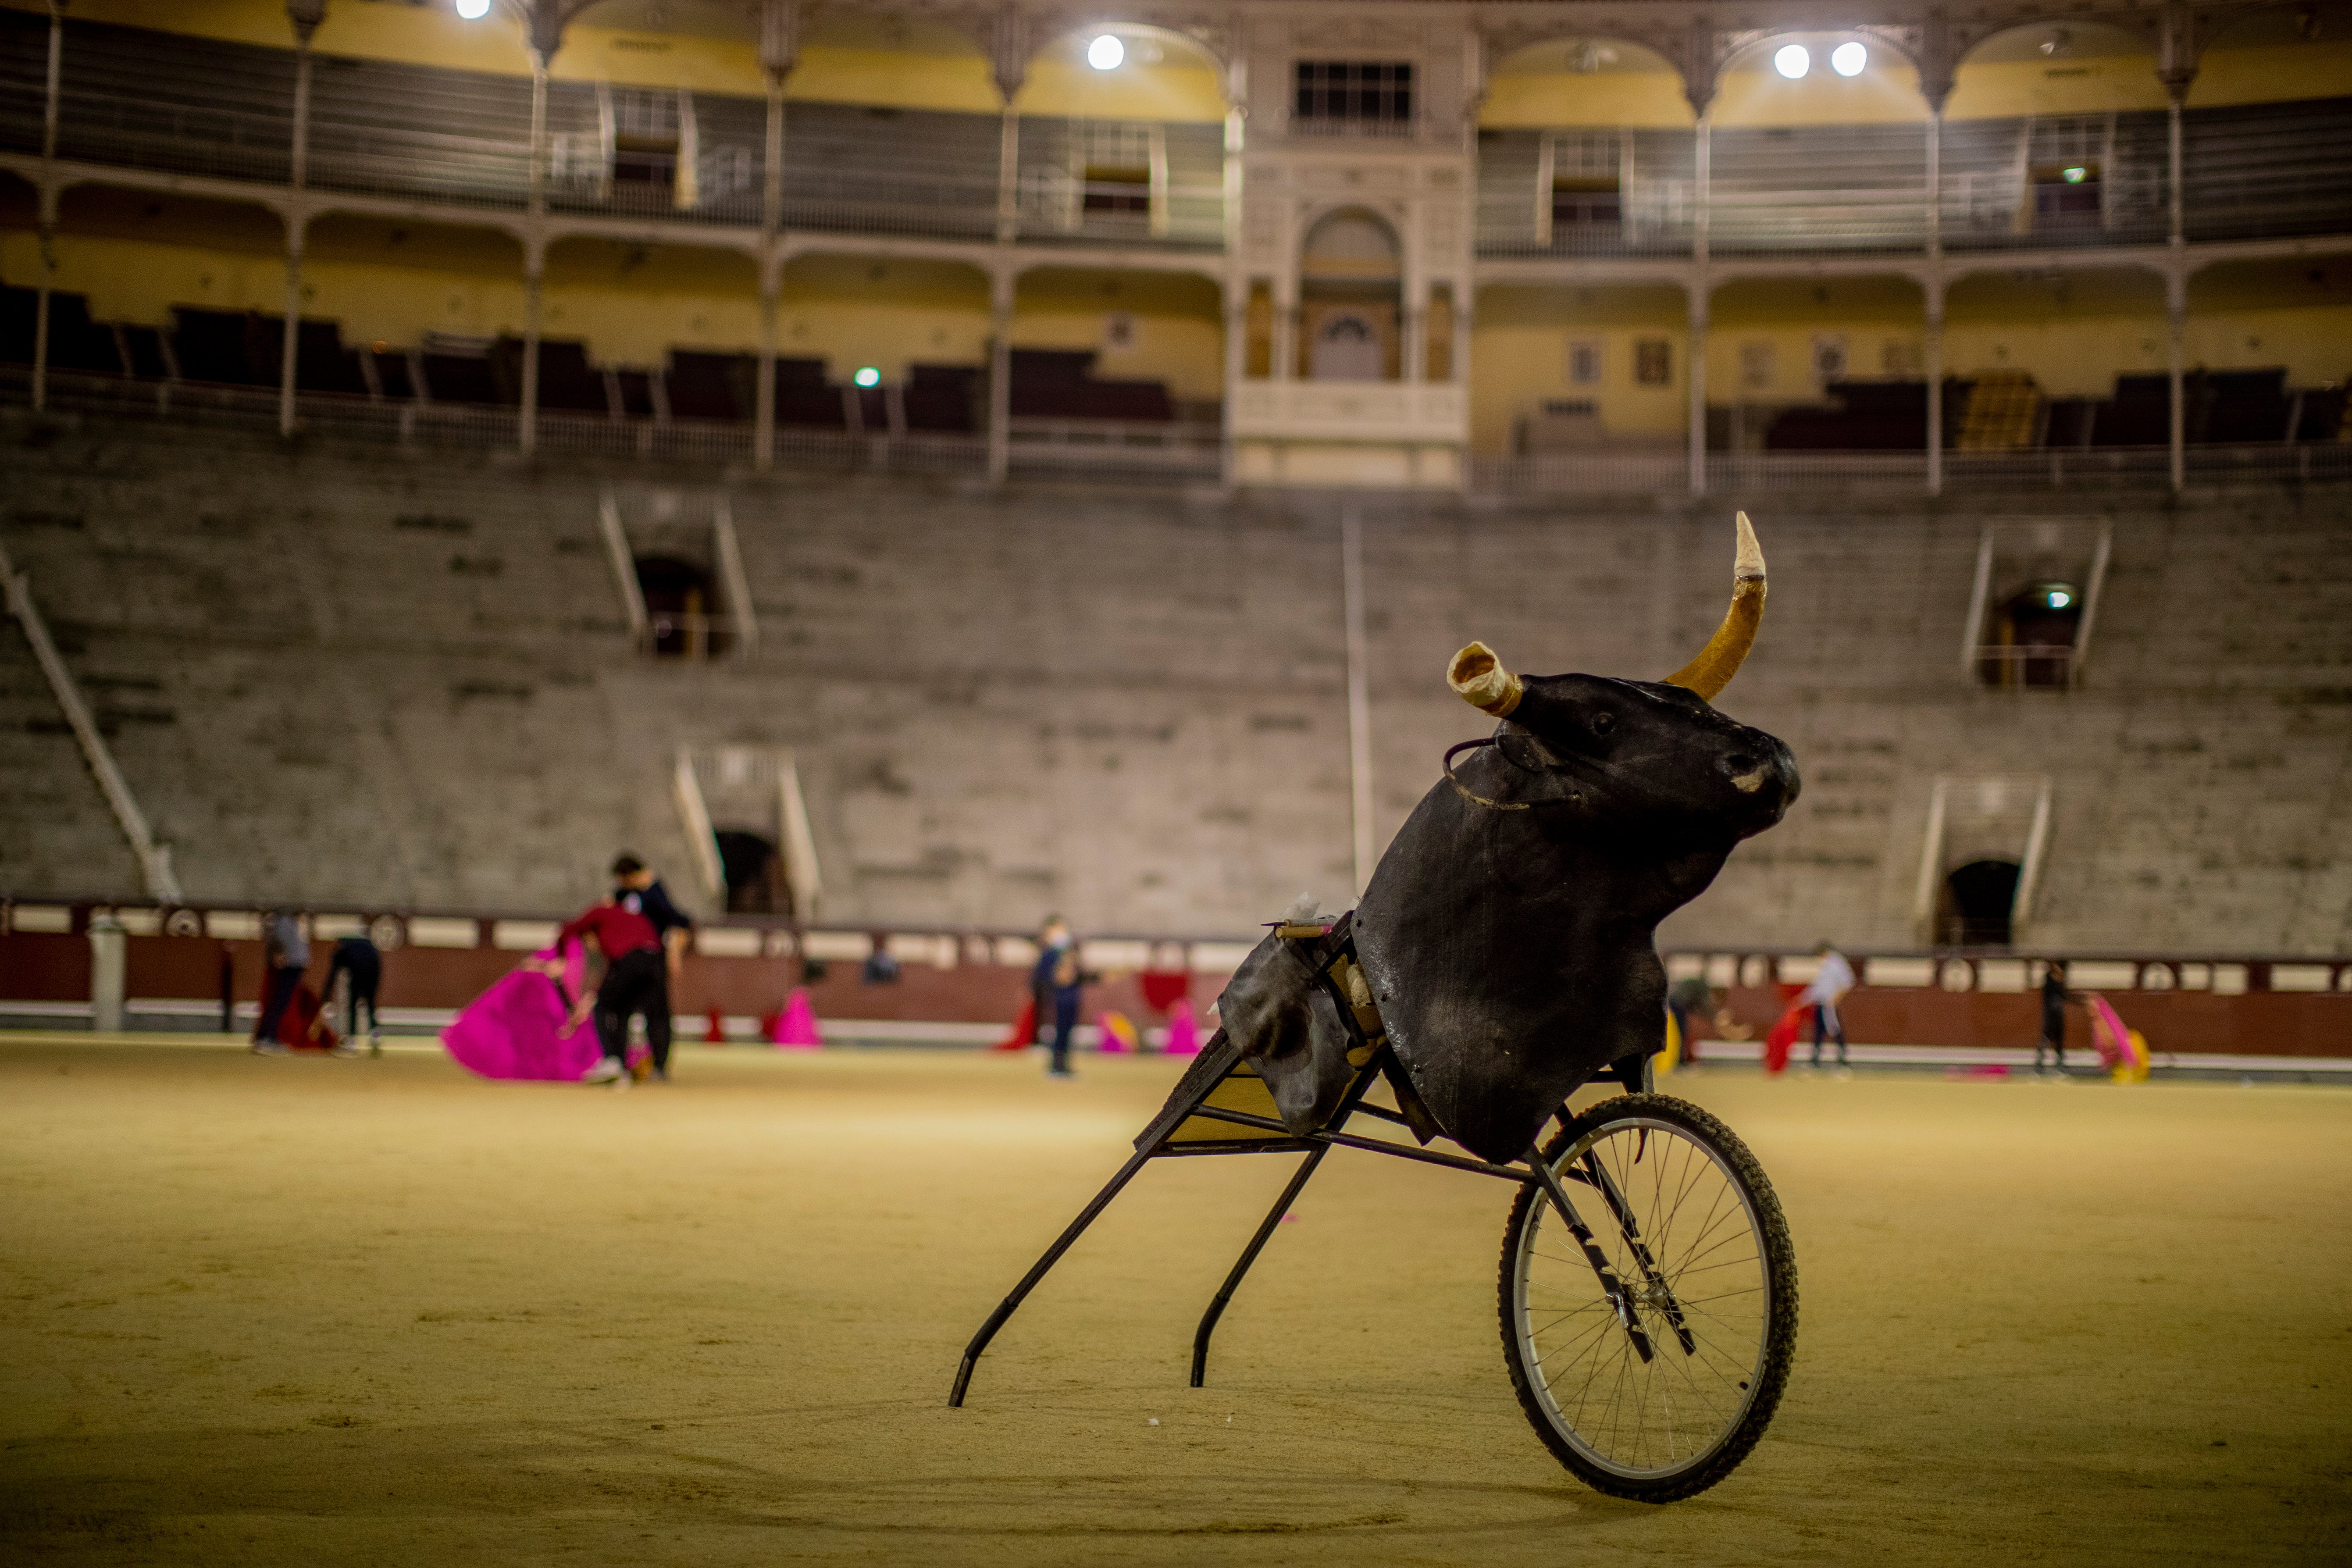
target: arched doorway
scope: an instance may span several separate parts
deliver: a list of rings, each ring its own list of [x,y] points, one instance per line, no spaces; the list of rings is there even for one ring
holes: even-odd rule
[[[729,913],[792,915],[794,911],[783,858],[776,845],[762,834],[742,829],[720,828],[714,831],[726,891],[726,907]]]
[[[667,555],[639,555],[634,562],[646,616],[646,635],[656,656],[701,659],[724,651],[727,638],[713,610],[717,598],[709,571],[696,563]]]
[[[1942,944],[1972,947],[2006,947],[2012,941],[2012,918],[2021,870],[2018,861],[1985,858],[1962,864],[1947,876],[1937,920],[1937,941]]]
[[[1347,209],[1327,215],[1307,232],[1301,258],[1301,306],[1304,338],[1303,379],[1317,381],[1376,381],[1399,379],[1401,365],[1402,247],[1393,230],[1379,217],[1362,209]]]

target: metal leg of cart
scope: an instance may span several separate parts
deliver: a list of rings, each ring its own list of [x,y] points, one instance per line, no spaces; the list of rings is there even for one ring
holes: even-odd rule
[[[1199,1322],[1193,1344],[1190,1385],[1195,1388],[1203,1386],[1207,1353],[1212,1334],[1224,1310],[1278,1224],[1331,1147],[1322,1143],[1309,1152],[1267,1213]]]
[[[950,1407],[961,1406],[977,1361],[997,1332],[1031,1291],[1107,1206],[1155,1154],[1153,1149],[1139,1151],[1092,1199],[987,1319],[966,1348],[950,1395]]]

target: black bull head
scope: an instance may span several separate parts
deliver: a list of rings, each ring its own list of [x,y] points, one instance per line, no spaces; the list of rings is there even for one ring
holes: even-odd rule
[[[1657,922],[1707,888],[1738,842],[1777,824],[1800,791],[1794,758],[1779,739],[1731,721],[1710,705],[1744,659],[1760,622],[1765,586],[1763,555],[1742,513],[1730,612],[1701,656],[1663,683],[1586,676],[1515,677],[1479,642],[1457,654],[1448,676],[1456,692],[1500,721],[1492,740],[1427,793],[1383,856],[1352,921],[1357,954],[1394,1052],[1437,1124],[1468,1150],[1497,1162],[1524,1154],[1547,1115],[1606,1065],[1663,1046],[1665,975],[1654,943]],[[1333,1110],[1349,1073],[1337,1012],[1270,938],[1236,975],[1220,1006],[1227,1029],[1256,1063],[1294,1131],[1307,1131]]]

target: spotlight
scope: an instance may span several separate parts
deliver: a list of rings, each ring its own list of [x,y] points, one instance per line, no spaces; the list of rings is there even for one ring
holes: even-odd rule
[[[1859,76],[1869,61],[1865,46],[1858,41],[1849,41],[1839,45],[1831,54],[1831,63],[1833,69],[1840,76],[1849,78]]]
[[[861,388],[871,388],[878,385],[881,378],[877,368],[870,366],[858,368],[854,376],[855,384]]]
[[[479,20],[487,15],[489,9],[490,0],[455,0],[455,8],[457,15],[465,20]]]
[[[2085,166],[2073,166],[2062,170],[2062,176],[2066,183],[2072,184],[2079,184],[2086,179],[2087,170]]]
[[[2053,589],[2047,595],[2047,603],[2051,609],[2064,609],[2073,603],[2073,596],[2070,591],[2063,589]]]
[[[1781,47],[1773,56],[1773,67],[1783,78],[1793,80],[1803,78],[1810,70],[1811,61],[1809,51],[1801,46],[1791,44]]]
[[[1105,34],[1097,37],[1087,45],[1087,63],[1096,70],[1108,71],[1118,68],[1125,60],[1126,49],[1120,39],[1112,35]]]

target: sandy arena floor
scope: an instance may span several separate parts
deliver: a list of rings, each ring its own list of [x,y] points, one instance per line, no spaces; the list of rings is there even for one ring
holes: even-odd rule
[[[0,1287],[15,1332],[0,1368],[0,1560],[172,1563],[2345,1563],[2352,1541],[2352,1092],[2290,1088],[1966,1085],[1908,1079],[1763,1082],[1750,1073],[1674,1080],[1742,1131],[1778,1183],[1800,1247],[1803,1317],[1796,1373],[1776,1425],[1741,1471],[1701,1499],[1657,1510],[1594,1495],[1555,1466],[1515,1406],[1498,1348],[1493,1279],[1507,1188],[1487,1180],[1343,1152],[1328,1160],[1223,1321],[1205,1391],[1183,1386],[1192,1324],[1292,1161],[1176,1161],[1148,1171],[998,1340],[962,1412],[943,1405],[961,1345],[997,1298],[1112,1169],[1173,1076],[1163,1060],[1092,1062],[1076,1085],[1045,1084],[1030,1061],[962,1054],[685,1052],[677,1085],[625,1092],[479,1083],[423,1052],[352,1062],[0,1036]]]

